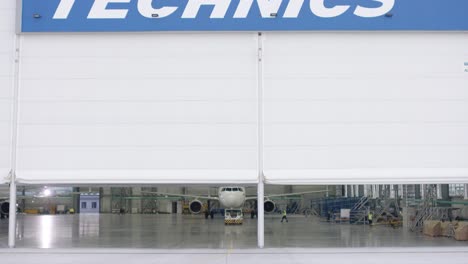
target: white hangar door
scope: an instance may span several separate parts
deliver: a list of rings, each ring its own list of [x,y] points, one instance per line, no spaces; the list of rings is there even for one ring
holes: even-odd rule
[[[445,183],[468,182],[468,73],[464,69],[464,62],[468,62],[468,35],[463,33],[376,33],[341,33],[267,33],[264,43],[265,113],[265,173],[266,181],[273,184],[370,183]]]
[[[12,127],[12,105],[14,94],[13,84],[14,68],[14,41],[15,5],[15,1],[5,1],[0,9],[0,91],[0,185],[8,181],[8,176],[11,169],[11,165]]]
[[[78,34],[24,35],[22,55],[19,133],[18,146],[18,181],[22,183],[122,183],[254,183],[258,181],[256,166],[257,131],[256,106],[257,99],[256,58],[257,39],[255,33],[223,34]]]

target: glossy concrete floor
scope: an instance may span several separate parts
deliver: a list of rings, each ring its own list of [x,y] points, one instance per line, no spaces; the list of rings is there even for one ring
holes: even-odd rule
[[[17,248],[50,248],[54,249],[85,248],[131,248],[154,249],[191,249],[195,248],[212,249],[255,249],[257,244],[257,220],[247,218],[242,226],[225,226],[223,220],[220,216],[206,220],[203,216],[161,215],[120,215],[104,214],[100,215],[82,214],[80,215],[44,215],[40,216],[28,215],[18,215],[17,228]],[[342,224],[333,224],[322,222],[315,218],[307,218],[303,216],[289,216],[289,223],[280,223],[280,216],[267,216],[265,220],[265,247],[270,248],[350,248],[363,247],[468,247],[468,242],[459,242],[449,238],[432,238],[408,231],[402,228],[394,229],[384,226],[370,226]],[[0,247],[6,248],[7,244],[8,228],[8,220],[0,220]]]
[[[41,263],[54,264],[75,263],[98,264],[106,263],[113,264],[144,263],[159,264],[190,263],[195,264],[252,264],[283,264],[287,263],[302,264],[320,263],[333,264],[353,263],[366,264],[384,264],[388,263],[409,264],[438,264],[442,263],[459,264],[467,264],[468,250],[464,247],[439,247],[437,248],[372,248],[348,249],[259,249],[218,250],[214,249],[208,250],[204,249],[180,250],[130,249],[41,249],[0,249],[0,258],[2,263],[15,264],[34,264]]]

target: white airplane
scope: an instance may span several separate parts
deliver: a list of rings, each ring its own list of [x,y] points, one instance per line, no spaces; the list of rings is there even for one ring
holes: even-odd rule
[[[242,209],[246,200],[256,200],[258,196],[246,197],[245,187],[231,186],[221,187],[218,190],[218,196],[208,196],[192,195],[180,194],[157,192],[142,192],[147,193],[165,196],[171,196],[191,198],[193,199],[189,205],[189,209],[192,213],[197,214],[203,210],[203,203],[199,200],[217,200],[225,210],[225,217],[227,218],[234,217],[232,218],[242,219]],[[274,211],[276,207],[271,198],[316,193],[323,193],[328,191],[326,190],[320,190],[318,191],[312,191],[292,193],[282,194],[265,195],[264,209],[266,213],[270,213]]]

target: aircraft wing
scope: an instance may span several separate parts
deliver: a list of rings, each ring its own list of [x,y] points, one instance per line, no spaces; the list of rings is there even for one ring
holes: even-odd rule
[[[266,195],[264,196],[268,198],[271,197],[277,197],[292,196],[308,194],[315,193],[325,193],[329,191],[327,190],[320,190],[316,191],[312,191],[300,192],[293,193],[279,194]]]
[[[142,193],[146,193],[151,194],[162,196],[181,197],[196,199],[211,200],[219,200],[219,198],[215,196],[208,196],[194,195],[178,194],[172,193],[156,192],[146,191],[142,191]]]
[[[329,190],[317,190],[319,191],[315,191],[297,192],[293,193],[277,194],[265,195],[265,198],[279,197],[292,196],[302,195],[306,194],[317,193],[324,193],[328,191]],[[256,200],[257,198],[257,196],[254,196],[250,197],[246,197],[246,200]]]

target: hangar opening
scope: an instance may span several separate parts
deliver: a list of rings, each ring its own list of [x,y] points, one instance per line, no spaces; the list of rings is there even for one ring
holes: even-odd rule
[[[186,248],[241,249],[256,247],[258,218],[257,189],[255,185],[229,185],[224,186],[204,185],[191,186],[171,185],[94,187],[36,186],[18,186],[17,247],[22,248],[157,248],[165,249]],[[465,184],[373,185],[267,185],[265,191],[265,247],[270,248],[311,248],[419,247],[467,246],[463,238],[468,220],[468,205]],[[8,232],[8,218],[0,221],[0,237],[6,239]]]

